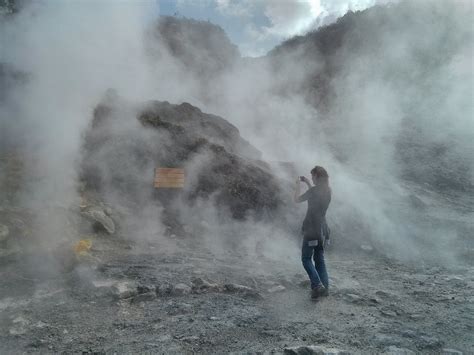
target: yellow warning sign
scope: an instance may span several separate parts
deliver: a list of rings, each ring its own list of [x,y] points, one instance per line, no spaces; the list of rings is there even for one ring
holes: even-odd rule
[[[185,181],[185,176],[184,169],[178,168],[155,168],[154,187],[157,188],[183,188]]]

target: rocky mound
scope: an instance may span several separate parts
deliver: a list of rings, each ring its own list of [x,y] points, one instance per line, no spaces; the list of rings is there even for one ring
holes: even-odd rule
[[[156,101],[139,104],[127,103],[110,91],[106,98],[96,107],[92,123],[84,138],[84,152],[82,166],[82,180],[85,184],[85,190],[101,194],[103,199],[114,195],[131,203],[141,204],[157,193],[152,190],[153,170],[157,167],[176,167],[185,169],[186,177],[186,187],[177,194],[190,203],[199,199],[212,199],[220,210],[228,210],[233,218],[243,219],[249,214],[260,215],[276,210],[282,202],[280,184],[270,172],[268,165],[258,159],[260,155],[259,151],[241,138],[238,129],[222,118],[201,112],[198,108],[186,103],[179,105]],[[173,191],[164,198],[177,195]]]

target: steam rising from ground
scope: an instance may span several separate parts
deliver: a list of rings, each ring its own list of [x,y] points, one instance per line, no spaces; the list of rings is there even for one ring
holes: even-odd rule
[[[240,124],[244,135],[264,151],[267,160],[286,159],[296,161],[303,174],[316,164],[328,167],[334,191],[334,199],[329,211],[329,219],[341,235],[382,245],[390,254],[405,258],[415,258],[432,253],[447,262],[453,261],[451,244],[468,237],[464,228],[458,228],[472,217],[473,200],[463,193],[459,197],[463,212],[456,213],[447,197],[457,195],[455,190],[472,191],[474,159],[471,153],[474,128],[472,99],[473,87],[472,58],[473,53],[472,4],[467,2],[434,2],[424,1],[415,4],[406,2],[387,10],[372,9],[369,15],[348,21],[351,31],[342,38],[343,44],[336,55],[328,59],[337,62],[322,66],[323,55],[308,42],[302,45],[289,46],[274,55],[286,55],[286,60],[276,73],[265,60],[239,77],[250,84],[237,85],[232,77],[227,80],[230,104],[226,103],[214,110]],[[328,111],[318,111],[302,98],[299,83],[332,67],[338,68],[329,85],[318,90],[327,90],[330,103]],[[437,175],[441,172],[454,171],[445,182],[427,182],[429,175]],[[426,211],[412,204],[409,200],[418,198],[426,204]],[[443,147],[445,154],[432,154],[437,145]],[[422,145],[429,152],[416,154]],[[286,95],[279,95],[275,88],[282,88]],[[436,222],[430,221],[430,214],[440,219]],[[415,171],[411,180],[405,177]],[[472,234],[472,223],[467,231]]]
[[[2,123],[5,129],[2,133],[9,141],[23,150],[29,162],[28,166],[31,184],[25,190],[22,197],[23,202],[37,211],[45,211],[46,206],[60,206],[67,207],[77,202],[77,166],[80,156],[81,133],[88,124],[95,104],[107,88],[115,87],[129,97],[137,99],[151,96],[152,79],[148,69],[143,46],[143,34],[147,25],[147,9],[145,4],[118,3],[113,6],[106,2],[92,4],[85,2],[40,2],[28,4],[18,15],[4,20],[1,32],[2,62],[10,63],[14,68],[28,73],[27,85],[15,88],[7,105],[2,110]],[[51,215],[41,217],[38,225],[40,238],[58,238],[64,230],[63,221],[54,221]]]
[[[77,169],[80,158],[81,134],[89,123],[93,109],[106,89],[113,87],[127,100],[140,101],[155,99],[178,103],[187,101],[205,111],[220,114],[238,127],[244,137],[261,150],[268,161],[295,161],[300,174],[306,174],[316,164],[328,167],[335,197],[328,213],[329,220],[343,239],[351,234],[363,240],[386,245],[389,249],[418,256],[424,244],[414,239],[428,234],[444,248],[447,240],[456,239],[456,231],[447,226],[436,231],[408,218],[416,209],[405,205],[405,197],[414,191],[402,177],[404,168],[397,155],[397,147],[407,142],[402,138],[414,132],[426,141],[450,146],[441,162],[449,164],[452,157],[460,160],[467,177],[473,179],[472,141],[474,132],[472,98],[472,4],[465,2],[406,4],[407,17],[393,17],[388,25],[372,22],[373,30],[381,30],[369,45],[352,49],[350,36],[338,59],[342,69],[330,82],[331,106],[323,112],[309,103],[301,91],[301,82],[326,69],[317,50],[309,54],[302,48],[291,49],[276,72],[270,58],[237,64],[203,84],[198,75],[168,52],[159,39],[152,45],[148,42],[151,22],[152,4],[141,2],[96,3],[78,2],[47,2],[32,4],[1,24],[0,60],[28,73],[28,84],[11,89],[7,102],[1,109],[2,137],[21,148],[29,159],[29,175],[35,177],[22,193],[22,203],[45,213],[38,220],[39,239],[56,238],[66,229],[62,220],[53,220],[45,206],[69,206],[77,203]],[[269,225],[218,223],[218,210],[208,202],[204,202],[197,215],[182,205],[182,221],[194,226],[205,220],[215,236],[226,248],[222,235],[236,233],[246,236],[253,250],[253,235],[267,234],[270,239],[281,233]],[[430,192],[419,197],[445,218],[443,197]],[[145,128],[125,126],[130,113],[126,111],[118,129],[139,139],[147,140]],[[157,210],[149,216],[139,216],[148,231],[162,228],[155,220]],[[437,26],[424,22],[425,14],[434,10],[441,21]],[[405,31],[395,34],[390,28],[405,27]],[[465,221],[465,215],[455,214],[455,218]],[[143,203],[153,205],[144,194]],[[363,24],[356,24],[365,35]]]

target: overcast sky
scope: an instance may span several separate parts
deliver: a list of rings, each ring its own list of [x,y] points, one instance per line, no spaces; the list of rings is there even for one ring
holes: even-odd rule
[[[350,10],[354,11],[361,10],[379,3],[386,3],[392,0],[158,0],[160,15],[174,15],[203,20],[208,20],[220,26],[227,32],[233,43],[238,45],[243,56],[258,56],[262,55],[284,40],[295,35],[302,34],[321,25],[330,23]]]

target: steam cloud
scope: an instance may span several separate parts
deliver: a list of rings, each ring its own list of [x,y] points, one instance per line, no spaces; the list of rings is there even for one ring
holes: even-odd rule
[[[376,244],[401,257],[417,257],[424,253],[426,245],[437,255],[451,261],[449,243],[458,240],[459,232],[448,223],[431,227],[431,220],[417,221],[420,215],[415,207],[406,204],[407,196],[415,195],[427,205],[430,214],[446,221],[458,220],[466,224],[469,214],[454,211],[444,195],[404,177],[404,171],[412,169],[397,155],[400,145],[412,144],[417,139],[449,147],[439,160],[441,169],[455,160],[466,181],[474,178],[472,147],[474,127],[472,100],[472,5],[468,2],[423,2],[416,4],[405,3],[396,14],[408,16],[391,17],[385,26],[375,21],[365,25],[379,31],[372,42],[348,37],[337,58],[340,70],[327,87],[332,98],[329,109],[319,110],[301,92],[301,84],[316,73],[324,73],[323,54],[316,50],[309,53],[301,46],[285,53],[276,73],[272,57],[258,59],[251,63],[237,63],[225,72],[214,77],[211,85],[205,84],[191,68],[185,66],[168,51],[158,37],[151,46],[149,35],[155,9],[151,3],[110,3],[54,2],[34,3],[1,24],[0,60],[28,74],[27,84],[10,88],[1,109],[2,140],[21,148],[29,160],[29,176],[35,176],[24,189],[21,202],[35,209],[45,211],[45,206],[69,206],[77,202],[77,169],[80,158],[81,134],[89,123],[93,108],[106,90],[112,86],[129,101],[165,100],[175,103],[187,101],[205,111],[221,115],[237,126],[243,136],[262,151],[266,160],[295,161],[301,174],[306,174],[316,163],[328,168],[335,197],[328,213],[330,223],[343,240],[352,238]],[[228,221],[213,232],[218,241],[220,235],[240,232],[251,245],[255,234],[279,235],[270,225],[238,224]],[[210,202],[204,202],[199,216],[183,207],[182,219],[192,226],[204,221],[217,225],[217,212]],[[38,219],[39,239],[60,235],[65,227],[62,220],[54,220],[47,214]],[[423,21],[433,10],[440,22],[435,33],[431,24]],[[147,140],[142,128],[121,126],[126,132]],[[473,207],[469,196],[460,196],[462,206]],[[150,230],[162,228],[145,215]],[[354,26],[364,34],[371,32],[360,22]],[[368,45],[352,48],[352,41],[359,41]],[[391,27],[405,30],[394,35]],[[195,52],[196,57],[206,58],[205,53]]]

